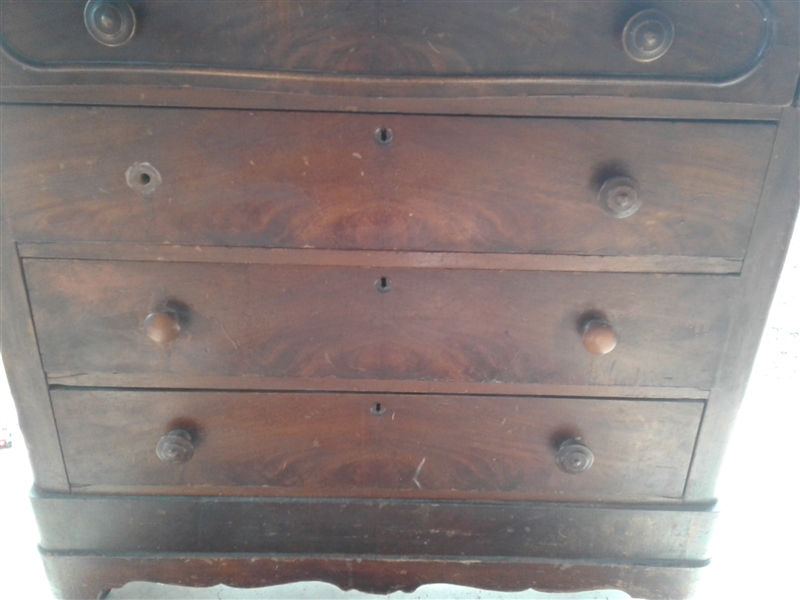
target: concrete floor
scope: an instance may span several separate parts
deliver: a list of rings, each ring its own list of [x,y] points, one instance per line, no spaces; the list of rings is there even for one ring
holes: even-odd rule
[[[696,600],[786,600],[799,598],[795,576],[800,518],[794,503],[798,494],[795,455],[799,450],[795,438],[800,420],[800,234],[796,234],[791,248],[726,461],[719,488],[721,516],[716,529],[712,554],[714,559],[703,578]],[[26,495],[32,482],[22,439],[17,435],[14,448],[0,451],[0,600],[46,600],[52,597],[36,550],[38,535]],[[530,600],[534,599],[617,600],[630,597],[622,592],[598,591],[582,594],[544,594],[531,591],[503,594],[453,586],[424,586],[412,594],[396,593],[389,597],[347,592],[326,584],[308,582],[257,590],[237,590],[221,586],[200,590],[134,582],[112,592],[111,599],[244,598],[300,600],[390,598],[394,600]],[[0,427],[17,423],[3,374],[0,378]]]

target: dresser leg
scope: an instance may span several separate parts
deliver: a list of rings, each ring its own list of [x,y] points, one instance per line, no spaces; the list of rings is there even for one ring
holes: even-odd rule
[[[104,562],[104,556],[80,557],[70,557],[65,560],[62,556],[54,555],[40,549],[45,570],[54,598],[66,600],[105,600],[113,588],[124,586],[126,582],[115,578],[114,570],[101,567]]]

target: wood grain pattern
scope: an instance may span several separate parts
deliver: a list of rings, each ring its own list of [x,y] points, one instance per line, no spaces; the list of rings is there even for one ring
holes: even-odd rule
[[[40,2],[0,1],[0,172],[2,176],[2,346],[39,487],[66,493],[34,493],[46,567],[58,595],[85,598],[133,580],[250,587],[313,579],[380,593],[443,581],[492,589],[565,591],[615,587],[648,598],[687,598],[706,558],[716,478],[798,206],[798,121],[797,98],[800,1],[419,2],[251,1],[234,2],[136,1],[137,35],[119,49],[99,46],[83,30],[83,0]],[[655,7],[675,22],[676,40],[664,57],[647,65],[628,60],[619,37],[629,16]],[[609,218],[596,198],[603,181],[622,175],[644,200],[639,212],[620,220]],[[591,356],[581,345],[582,324],[608,321],[619,344],[606,356]],[[565,439],[595,458],[590,470],[573,476],[558,469],[556,456]],[[376,145],[373,131],[390,126],[393,143]]]
[[[71,487],[89,489],[93,486],[202,486],[212,495],[216,486],[261,486],[267,496],[272,488],[291,488],[299,496],[327,490],[349,495],[381,495],[396,490],[409,490],[417,497],[449,495],[468,499],[470,492],[491,492],[497,500],[511,493],[532,499],[587,500],[680,498],[704,404],[697,402],[672,402],[551,398],[514,398],[442,396],[279,394],[236,392],[140,392],[77,390],[53,390],[53,400]],[[560,442],[578,437],[595,453],[595,464],[586,472],[576,476],[560,471],[555,459]],[[193,459],[181,465],[160,462],[154,450],[160,437],[177,428],[190,432],[195,449]]]
[[[663,275],[502,272],[423,269],[371,269],[224,264],[119,262],[25,259],[24,264],[45,371],[59,373],[153,374],[409,380],[580,385],[629,385],[708,388],[714,381],[722,342],[728,325],[729,298],[738,285],[737,277]],[[613,326],[619,337],[618,347],[608,356],[593,356],[583,349],[580,327],[585,316],[600,311]],[[149,313],[171,305],[184,314],[180,338],[170,345],[159,345],[147,337],[141,325]],[[385,276],[392,290],[384,294],[374,287]]]
[[[613,256],[685,256],[741,259],[744,255],[775,131],[773,124],[742,124],[362,115],[138,109],[2,107],[3,139],[15,151],[2,154],[4,201],[18,241],[97,241],[303,248],[531,253]],[[622,171],[638,180],[644,204],[634,216],[619,220],[606,215],[596,197],[604,178]],[[164,182],[145,196],[127,185],[124,172],[143,161],[158,169]],[[390,146],[378,146],[373,139],[374,129],[390,124],[396,137]],[[56,129],[65,142],[59,145],[50,134]]]
[[[492,590],[522,591],[530,588],[554,592],[572,592],[580,590],[621,589],[637,597],[644,597],[654,600],[673,600],[691,597],[705,562],[658,562],[646,564],[610,563],[603,561],[583,561],[528,559],[497,561],[487,558],[461,559],[445,557],[430,559],[414,557],[386,558],[367,556],[313,555],[307,556],[168,553],[103,554],[61,553],[42,551],[45,569],[57,596],[64,599],[94,599],[104,590],[119,587],[130,581],[152,581],[192,587],[224,584],[246,588],[309,580],[329,582],[345,590],[354,589],[383,594],[401,590],[409,592],[425,584],[443,582]]]
[[[414,7],[402,2],[357,3],[355,8],[339,2],[238,2],[235,9],[188,2],[138,2],[140,31],[128,45],[111,49],[98,46],[83,29],[81,0],[46,7],[30,2],[3,2],[4,78],[7,93],[51,86],[50,102],[75,84],[100,86],[99,98],[124,97],[139,97],[130,86],[146,84],[152,92],[166,86],[180,87],[184,103],[206,95],[200,88],[229,89],[291,94],[300,99],[314,98],[316,108],[343,96],[399,99],[398,108],[406,98],[460,98],[583,94],[674,98],[785,105],[791,102],[798,71],[798,7],[796,2],[603,2],[585,6],[567,2],[485,2],[456,7],[447,2],[428,2]],[[678,38],[666,56],[651,64],[639,64],[625,57],[620,39],[625,22],[636,11],[656,5],[676,23]]]
[[[95,42],[84,29],[82,0],[74,0],[49,7],[25,2],[5,2],[3,35],[6,45],[33,63],[75,64],[146,63],[152,65],[221,67],[283,72],[402,76],[427,75],[477,75],[503,77],[529,75],[588,77],[595,76],[660,76],[714,80],[748,70],[763,43],[762,13],[755,2],[728,3],[650,2],[668,14],[675,24],[679,37],[664,59],[647,65],[636,64],[622,52],[620,33],[626,21],[643,6],[620,1],[581,5],[576,3],[499,1],[470,3],[460,6],[440,1],[410,4],[396,1],[360,2],[354,6],[332,1],[304,2],[240,2],[226,7],[182,1],[143,2],[138,5],[139,27],[131,42],[120,48],[107,48]],[[728,42],[735,35],[736,45]]]
[[[661,505],[600,505],[516,502],[430,502],[425,500],[317,498],[142,496],[83,494],[51,494],[34,492],[32,499],[36,519],[43,534],[40,546],[48,551],[142,552],[154,547],[163,552],[219,552],[338,553],[370,555],[529,557],[575,559],[705,561],[710,532],[717,515],[712,506],[682,504],[680,508]],[[606,533],[622,529],[628,534],[614,539]]]

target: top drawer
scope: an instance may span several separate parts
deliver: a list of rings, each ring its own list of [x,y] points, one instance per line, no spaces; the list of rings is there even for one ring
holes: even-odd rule
[[[3,46],[9,57],[43,77],[65,76],[60,82],[107,83],[131,76],[140,83],[209,84],[287,91],[382,96],[465,97],[512,95],[538,87],[550,93],[608,93],[704,99],[720,91],[739,101],[785,104],[790,102],[796,81],[797,10],[794,2],[771,3],[758,0],[735,2],[564,2],[494,1],[488,2],[404,1],[351,2],[331,1],[235,2],[78,0],[57,2],[3,1]],[[762,70],[766,70],[773,85],[764,85]]]

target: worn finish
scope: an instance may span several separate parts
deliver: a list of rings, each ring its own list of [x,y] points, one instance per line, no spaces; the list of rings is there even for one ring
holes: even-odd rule
[[[570,438],[562,442],[556,455],[556,463],[559,468],[566,473],[575,475],[583,473],[589,470],[594,463],[594,454],[590,448],[584,444],[580,443],[579,440]]]
[[[307,248],[568,254],[603,256],[660,256],[744,258],[775,131],[774,124],[655,122],[324,114],[25,107],[2,107],[2,135],[13,151],[3,153],[4,197],[15,236],[22,241],[96,241]],[[597,199],[605,180],[622,175],[636,178],[642,207],[626,219],[612,218]],[[144,194],[126,184],[125,171],[144,160],[159,172],[162,182],[153,192]],[[391,126],[395,140],[389,145],[376,144],[372,134],[380,126]],[[60,144],[50,132],[60,130]]]
[[[134,579],[196,585],[254,586],[312,579],[379,593],[443,582],[509,590],[623,589],[635,597],[685,598],[707,559],[715,481],[797,211],[800,122],[792,102],[798,84],[800,2],[377,2],[131,2],[133,18],[123,24],[124,1],[8,2],[0,3],[3,354],[37,478],[34,505],[51,582],[62,597],[90,597]]]
[[[109,47],[117,47],[123,45],[129,41],[135,32],[136,26],[136,18],[134,10],[126,0],[89,0],[86,4],[84,10],[84,23],[89,33],[97,42]]]
[[[312,580],[329,582],[345,590],[356,589],[371,593],[386,594],[397,591],[412,591],[422,585],[447,581],[457,585],[519,592],[530,588],[554,592],[602,589],[623,589],[634,596],[660,600],[691,597],[704,562],[680,561],[657,561],[646,564],[617,564],[604,561],[585,561],[526,559],[507,559],[500,561],[479,557],[444,557],[440,558],[321,555],[304,555],[161,553],[136,554],[106,553],[102,554],[43,552],[42,556],[46,570],[58,597],[66,599],[94,599],[105,590],[122,586],[126,582],[142,579],[192,587],[226,584],[236,587],[260,587],[290,582]]]
[[[592,318],[586,321],[582,328],[582,339],[584,347],[590,354],[603,355],[613,351],[617,344],[618,339],[612,325],[603,319],[596,318]]]
[[[124,48],[106,50],[82,32],[84,1],[76,0],[48,8],[14,1],[5,3],[3,34],[5,46],[34,64],[100,66],[131,61],[172,66],[190,65],[296,73],[335,73],[380,76],[445,75],[510,76],[539,75],[576,77],[609,76],[721,79],[745,71],[757,57],[765,36],[759,2],[745,1],[740,5],[655,2],[678,22],[680,36],[669,62],[641,67],[639,57],[626,56],[621,47],[626,32],[619,31],[634,16],[629,3],[615,1],[586,6],[556,2],[508,2],[473,3],[458,8],[447,2],[431,2],[416,6],[401,2],[363,3],[357,10],[337,2],[289,3],[240,2],[227,8],[184,2],[141,2],[137,8],[148,26]],[[726,39],[736,34],[744,38],[731,48]],[[202,44],[199,40],[214,40],[214,44]]]
[[[194,441],[190,433],[182,429],[176,429],[161,437],[156,445],[156,455],[162,462],[170,464],[181,464],[190,461],[194,454]]]
[[[297,249],[238,247],[125,244],[81,242],[49,243],[18,243],[18,254],[24,258],[65,258],[95,260],[156,261],[253,264],[391,268],[466,269],[473,270],[602,272],[739,274],[742,260],[712,257],[658,256],[585,256],[542,254],[475,253]]]
[[[704,400],[709,397],[709,390],[693,388],[644,386],[607,386],[548,384],[538,383],[522,384],[491,382],[457,382],[414,380],[377,380],[363,379],[270,377],[201,375],[191,377],[191,382],[196,389],[223,390],[237,389],[258,391],[264,390],[390,393],[436,394],[486,394],[504,396],[569,396],[578,397]],[[52,386],[109,387],[154,389],[185,388],[187,384],[187,376],[159,374],[136,375],[87,373],[50,373],[46,378]]]
[[[630,18],[625,25],[622,35],[623,46],[629,57],[638,62],[647,63],[657,60],[664,56],[671,47],[675,37],[675,27],[669,15],[659,10],[653,9],[647,9],[637,13]]]
[[[310,552],[388,555],[451,556],[491,556],[621,560],[705,561],[711,530],[717,515],[713,507],[704,505],[679,506],[615,504],[594,505],[557,503],[507,502],[431,502],[422,500],[330,498],[201,497],[82,494],[49,494],[34,492],[32,499],[42,534],[42,546],[52,551],[90,551],[100,547],[109,552],[140,552],[155,548],[163,552],[193,552],[197,547],[209,552],[270,552],[289,553]],[[600,533],[623,529],[629,534],[619,539]],[[661,523],[661,531],[653,529],[653,522]]]
[[[404,488],[419,497],[469,497],[469,492],[493,492],[498,500],[510,494],[517,498],[602,500],[641,498],[680,498],[703,407],[702,403],[580,399],[449,396],[266,394],[238,392],[119,392],[80,390],[53,390],[53,400],[71,485],[75,488],[142,486],[206,486],[242,486],[263,487],[260,493],[269,494],[271,488],[290,488],[297,495],[337,493],[380,496]],[[578,438],[591,447],[595,458],[593,467],[576,477],[559,471],[562,442]],[[164,464],[155,444],[181,444],[178,460]],[[194,452],[190,462],[183,451],[188,441]]]
[[[785,110],[772,156],[770,167],[764,186],[762,199],[736,300],[738,315],[732,321],[724,349],[724,356],[711,397],[698,444],[698,451],[687,486],[687,499],[713,498],[721,462],[718,457],[724,455],[733,427],[737,409],[743,398],[777,283],[775,274],[779,273],[785,259],[800,204],[800,113],[796,106]]]
[[[232,7],[184,2],[137,2],[143,27],[126,45],[110,49],[99,44],[83,29],[83,1],[75,0],[47,7],[39,3],[3,2],[3,48],[11,95],[19,86],[93,84],[109,86],[137,84],[236,89],[313,94],[321,100],[338,95],[399,98],[598,94],[789,104],[797,76],[798,10],[795,2],[628,2],[618,1],[586,4],[565,2],[487,2],[456,6],[449,2],[427,2],[421,5],[398,2],[358,3],[357,10],[338,2],[238,2]],[[671,51],[655,62],[639,62],[624,51],[624,25],[642,8],[661,10],[676,26]]]
[[[728,299],[739,282],[734,277],[618,274],[543,273],[413,269],[372,269],[213,264],[156,263],[25,259],[24,263],[45,371],[60,373],[102,373],[182,375],[189,387],[193,375],[332,378],[472,382],[709,387],[713,382],[728,321]],[[186,323],[179,338],[166,347],[152,341],[142,327],[150,311],[171,303],[185,312]],[[600,311],[620,340],[608,356],[596,356],[584,350],[583,319]],[[374,283],[385,276],[392,284],[388,292],[376,291]]]
[[[13,237],[8,228],[8,221],[4,213],[0,219],[0,271],[2,278],[0,285],[0,348],[3,354],[3,365],[6,371],[9,387],[15,399],[25,399],[25,404],[18,412],[19,425],[25,434],[26,447],[31,460],[33,473],[40,488],[55,491],[68,491],[69,489],[45,375],[42,370],[21,264]]]
[[[580,116],[592,118],[640,118],[661,120],[684,119],[779,120],[783,107],[754,104],[723,104],[700,101],[599,96],[534,96],[454,98],[414,98],[392,99],[381,96],[372,98],[349,94],[320,97],[314,95],[213,88],[203,88],[195,94],[191,89],[132,85],[112,87],[100,85],[40,85],[27,87],[5,86],[1,83],[6,80],[0,79],[0,102],[61,105],[220,108],[228,109],[304,111],[357,113],[362,112],[395,114],[399,111],[418,114],[452,115],[569,117]],[[0,70],[8,64],[0,52]]]

